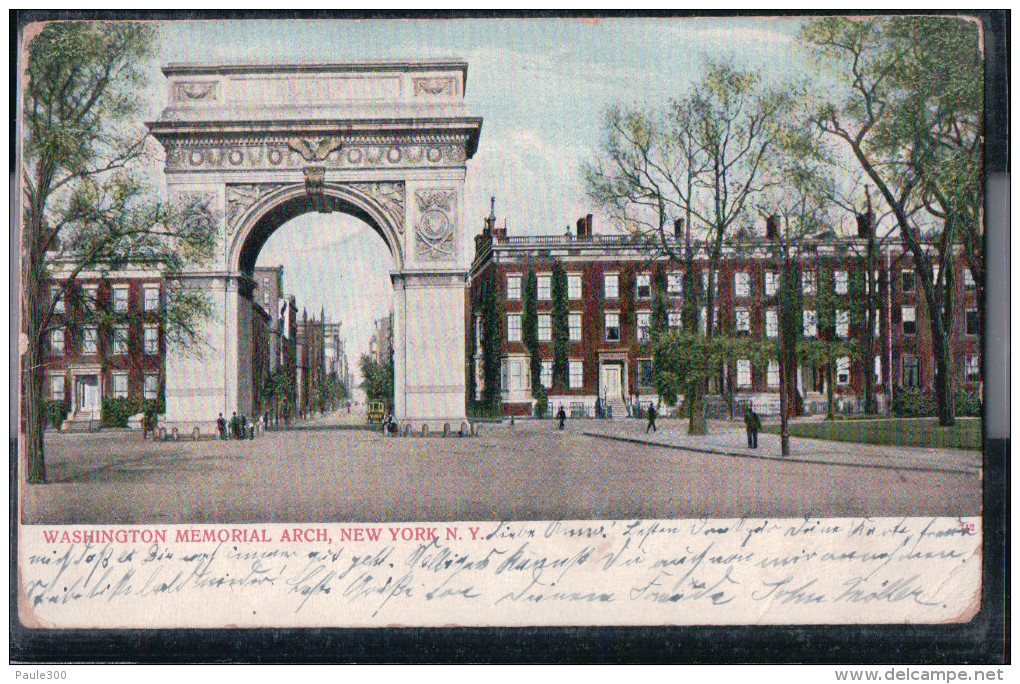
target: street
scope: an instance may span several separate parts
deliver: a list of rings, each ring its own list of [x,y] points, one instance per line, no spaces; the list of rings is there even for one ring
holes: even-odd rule
[[[584,434],[596,421],[568,421],[567,429],[559,432],[552,421],[521,421],[515,426],[482,424],[480,437],[396,438],[358,429],[343,429],[320,419],[288,432],[269,432],[253,441],[143,442],[137,432],[104,432],[82,435],[46,433],[49,484],[24,487],[21,519],[28,524],[133,524],[536,519],[857,516],[974,516],[981,512],[981,472],[867,466],[740,457],[618,441]],[[640,433],[639,421],[616,421],[615,425]],[[974,452],[963,452],[965,461],[980,457]]]

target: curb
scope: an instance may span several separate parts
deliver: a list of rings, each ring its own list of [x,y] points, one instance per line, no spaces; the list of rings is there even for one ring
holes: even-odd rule
[[[980,475],[980,470],[973,471],[951,468],[904,466],[879,464],[847,463],[810,459],[789,458],[728,451],[720,449],[708,449],[701,447],[680,446],[636,438],[609,435],[584,431],[585,436],[615,441],[638,444],[682,451],[687,451],[738,458],[775,461],[786,463],[798,463],[892,470],[900,470],[920,472],[934,472],[967,475]]]

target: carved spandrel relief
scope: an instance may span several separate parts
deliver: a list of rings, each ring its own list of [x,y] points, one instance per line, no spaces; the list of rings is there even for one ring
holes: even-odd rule
[[[416,227],[416,257],[421,260],[436,261],[451,261],[456,259],[456,193],[452,190],[429,190],[418,190],[415,194],[418,212],[418,221]]]
[[[227,231],[228,235],[233,234],[237,227],[242,216],[257,202],[279,186],[275,184],[231,184],[226,186],[226,199]]]
[[[402,235],[404,231],[405,209],[405,190],[403,182],[352,182],[345,185],[372,198],[380,204],[397,229]]]
[[[191,82],[181,81],[173,84],[172,99],[176,101],[185,102],[212,100],[217,100],[217,89],[218,83],[215,81],[203,81]]]
[[[218,233],[218,222],[222,215],[217,206],[216,194],[212,192],[179,190],[174,192],[172,196],[173,218],[182,231],[195,235],[211,235],[215,238]],[[223,244],[217,239],[218,243],[213,249],[221,253]]]
[[[457,92],[457,83],[455,77],[435,77],[431,78],[415,78],[413,82],[414,97],[429,96],[439,96],[443,95],[456,96]]]

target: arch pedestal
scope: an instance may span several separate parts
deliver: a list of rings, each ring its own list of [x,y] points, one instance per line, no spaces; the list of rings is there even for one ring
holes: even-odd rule
[[[207,297],[213,314],[203,322],[202,344],[193,349],[167,349],[164,425],[190,434],[194,427],[213,433],[219,413],[228,419],[234,412],[251,416],[255,389],[252,385],[253,306],[251,272],[264,241],[287,220],[307,211],[339,211],[361,218],[380,234],[392,254],[395,414],[399,422],[436,431],[465,421],[465,303],[468,262],[462,222],[466,162],[476,150],[482,120],[465,115],[463,101],[467,64],[452,61],[293,66],[273,65],[176,65],[164,70],[169,82],[170,105],[150,128],[166,151],[166,178],[172,201],[200,202],[214,215],[222,240],[211,262],[193,265],[175,286],[197,289]]]

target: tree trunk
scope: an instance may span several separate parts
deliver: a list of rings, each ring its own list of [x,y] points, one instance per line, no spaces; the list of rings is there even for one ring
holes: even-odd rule
[[[932,319],[932,346],[935,365],[935,392],[936,410],[940,426],[948,427],[955,424],[954,401],[950,372],[951,362],[949,351],[948,337],[944,332],[939,313],[935,310],[930,312]],[[937,325],[939,330],[935,331]]]
[[[23,425],[24,429],[25,478],[28,483],[38,484],[46,482],[46,475],[43,438],[45,418],[43,399],[44,362],[41,346],[41,316],[40,295],[42,284],[42,256],[38,247],[41,229],[34,217],[39,216],[38,212],[32,212],[26,224],[22,288],[22,330],[27,339],[26,350],[22,358]]]
[[[864,412],[869,415],[877,413],[875,402],[874,389],[874,307],[877,291],[877,284],[874,280],[874,226],[869,224],[866,265],[867,269],[865,276],[866,292],[866,309],[864,319],[865,331],[861,338],[862,342],[862,366],[864,373]]]
[[[827,397],[827,420],[833,420],[835,416],[834,399],[835,400],[833,382],[834,377],[833,368],[833,362],[831,354],[827,354],[825,365],[825,374]]]

